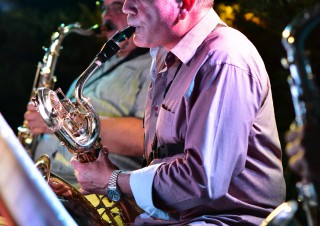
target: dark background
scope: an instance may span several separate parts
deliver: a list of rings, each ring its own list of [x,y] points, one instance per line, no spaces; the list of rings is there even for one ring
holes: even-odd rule
[[[0,111],[14,131],[23,122],[23,115],[30,97],[33,82],[38,62],[42,60],[44,53],[43,46],[49,47],[51,34],[56,31],[61,22],[67,25],[76,22],[80,22],[83,28],[88,28],[95,24],[100,22],[100,9],[93,0],[57,0],[53,1],[43,0],[0,0]],[[319,0],[250,0],[228,1],[216,0],[215,9],[228,24],[242,31],[256,46],[265,62],[270,77],[273,93],[278,129],[283,149],[285,145],[284,136],[294,118],[294,113],[287,78],[290,72],[283,68],[280,62],[286,54],[281,44],[281,34],[286,25],[290,23],[295,16],[307,9],[313,8]],[[66,92],[70,84],[88,65],[103,44],[103,40],[92,37],[70,34],[63,41],[63,48],[60,52],[55,75],[59,78],[56,87],[60,87]],[[287,159],[284,154],[283,161],[288,188],[287,193],[287,199],[297,198],[294,186],[297,177],[287,168]],[[314,39],[319,43],[319,34]],[[229,14],[233,8],[234,15]]]

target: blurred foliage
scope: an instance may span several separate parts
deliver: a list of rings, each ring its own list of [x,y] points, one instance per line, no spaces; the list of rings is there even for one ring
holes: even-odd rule
[[[66,1],[60,0],[51,1],[45,0],[15,0],[16,9],[0,13],[0,76],[1,80],[0,99],[0,110],[15,132],[16,127],[22,123],[26,105],[29,99],[37,63],[42,60],[44,52],[40,47],[49,45],[51,35],[61,23],[69,24],[79,21],[85,29],[100,22],[100,11],[93,0],[70,0]],[[225,22],[241,31],[254,43],[265,62],[270,78],[274,100],[276,118],[282,146],[284,151],[284,135],[294,118],[293,108],[287,78],[289,71],[283,68],[280,62],[286,54],[281,44],[281,34],[286,25],[288,25],[293,18],[304,10],[312,8],[319,0],[259,0],[235,0],[221,1],[216,0],[214,8]],[[66,92],[70,84],[88,65],[100,48],[103,42],[93,37],[86,37],[73,34],[65,38],[56,69],[58,80],[57,86],[62,88]],[[283,160],[288,188],[288,200],[296,197],[294,185],[295,177],[288,169],[285,154]]]

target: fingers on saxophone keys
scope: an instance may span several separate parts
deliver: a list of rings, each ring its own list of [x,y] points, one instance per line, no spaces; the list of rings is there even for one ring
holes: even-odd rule
[[[94,162],[96,159],[95,154],[90,154],[88,155],[87,156],[87,161],[90,162]]]
[[[29,102],[27,106],[27,110],[30,111],[37,111],[38,109],[38,108],[35,104],[34,102]]]
[[[89,151],[90,152],[82,153],[78,153],[77,156],[77,160],[81,163],[86,163],[93,162],[97,159],[96,158],[93,153]]]
[[[90,162],[88,157],[89,156],[83,153],[79,153],[78,155],[77,153],[77,160],[81,163],[83,163]]]

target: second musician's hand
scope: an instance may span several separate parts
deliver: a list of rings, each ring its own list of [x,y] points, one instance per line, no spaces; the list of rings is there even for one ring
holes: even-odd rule
[[[37,109],[31,101],[27,106],[27,110],[25,114],[24,113],[24,118],[27,122],[27,126],[32,134],[36,135],[43,134],[52,134],[53,132],[49,129],[47,125],[44,121]]]

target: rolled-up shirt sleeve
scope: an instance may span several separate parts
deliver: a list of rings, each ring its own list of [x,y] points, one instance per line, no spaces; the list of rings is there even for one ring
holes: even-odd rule
[[[130,186],[132,190],[137,205],[151,216],[162,219],[169,220],[170,218],[168,213],[157,208],[154,205],[152,197],[153,183],[154,177],[157,171],[157,169],[162,165],[160,164],[154,164],[156,165],[151,165],[147,167],[145,167],[139,170],[132,171],[130,177]],[[140,188],[144,188],[143,190]]]

